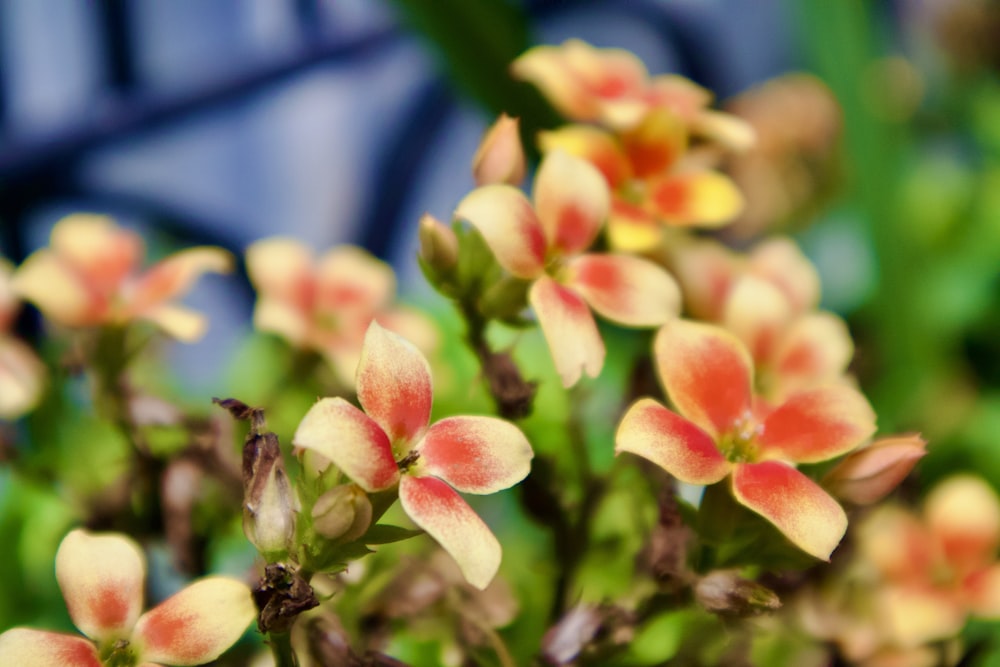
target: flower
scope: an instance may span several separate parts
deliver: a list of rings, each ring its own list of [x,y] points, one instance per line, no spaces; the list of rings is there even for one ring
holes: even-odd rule
[[[74,214],[59,221],[51,230],[50,247],[41,249],[29,256],[14,275],[14,289],[55,322],[72,327],[120,325],[136,319],[149,320],[174,337],[187,342],[197,341],[204,333],[207,324],[203,315],[170,302],[186,293],[203,273],[231,271],[232,258],[224,249],[213,247],[195,247],[175,253],[140,274],[139,267],[144,251],[143,242],[136,232],[119,227],[110,217],[90,214]]]
[[[816,558],[827,559],[846,531],[847,519],[843,509],[825,491],[789,463],[817,463],[849,452],[875,432],[874,413],[863,396],[849,387],[837,384],[796,393],[773,408],[753,393],[753,365],[749,352],[734,335],[716,326],[680,320],[665,325],[657,335],[653,348],[660,380],[676,412],[647,397],[634,403],[623,418],[616,434],[616,452],[631,452],[656,463],[683,482],[712,485],[729,476],[736,501],[770,521],[795,545]]]
[[[513,275],[531,282],[528,299],[535,311],[564,386],[574,385],[584,372],[594,378],[603,366],[605,348],[589,308],[618,323],[635,327],[656,327],[677,315],[680,303],[680,292],[673,278],[653,262],[621,254],[583,254],[592,245],[609,210],[609,193],[605,181],[593,166],[560,150],[547,154],[537,172],[533,191],[534,207],[520,191],[508,185],[489,185],[475,189],[461,201],[454,215],[465,219],[478,229],[502,266]]]
[[[872,513],[860,527],[858,537],[860,552],[879,572],[884,581],[879,599],[879,611],[886,620],[896,642],[903,646],[913,646],[954,636],[960,631],[969,615],[993,619],[1000,618],[1000,564],[997,560],[997,550],[1000,545],[1000,500],[994,490],[978,477],[965,474],[952,477],[935,486],[925,500],[922,514],[919,518],[899,507],[883,506]]]
[[[474,157],[472,170],[476,184],[480,186],[495,183],[506,183],[517,186],[524,178],[526,167],[524,154],[520,139],[518,119],[502,114],[482,139]]]
[[[52,665],[75,667],[151,666],[158,663],[174,665],[197,665],[216,659],[240,637],[256,614],[249,588],[240,581],[224,577],[208,577],[193,583],[147,612],[142,614],[145,571],[145,559],[137,544],[123,535],[113,534],[96,535],[82,530],[73,530],[63,540],[56,555],[56,575],[73,622],[90,641],[82,637],[25,628],[15,628],[0,634],[0,664],[24,667],[48,667]]]
[[[684,159],[688,146],[688,130],[682,119],[669,109],[657,108],[646,114],[633,128],[616,133],[588,125],[568,125],[539,135],[539,146],[545,152],[561,149],[586,160],[601,170],[612,192],[611,214],[608,224],[609,240],[614,247],[624,250],[641,251],[654,247],[661,240],[663,225],[719,227],[733,219],[743,208],[743,196],[727,176]]]
[[[433,538],[454,558],[468,582],[482,590],[490,583],[500,565],[501,547],[494,535],[456,491],[485,495],[513,486],[528,474],[533,453],[523,433],[514,425],[498,418],[466,416],[450,417],[429,425],[432,397],[431,377],[428,363],[412,344],[373,321],[367,331],[357,372],[357,394],[364,412],[341,398],[323,398],[305,415],[292,440],[295,446],[315,451],[327,458],[367,493],[399,487],[399,498],[406,514]]]
[[[364,334],[371,321],[377,316],[392,328],[403,331],[427,348],[433,347],[435,336],[432,326],[423,318],[406,310],[391,307],[395,290],[395,277],[391,268],[362,249],[351,245],[335,246],[317,259],[308,246],[292,238],[274,237],[254,242],[246,251],[247,272],[258,294],[254,315],[254,323],[257,329],[278,334],[295,347],[317,351],[324,356],[346,384],[353,382],[352,374],[357,365]]]
[[[0,256],[0,419],[10,419],[18,417],[33,408],[41,396],[45,381],[45,369],[32,349],[9,333],[20,306],[20,302],[11,285],[12,265]]]
[[[534,83],[558,110],[572,120],[589,122],[597,121],[616,129],[628,129],[636,125],[652,109],[668,109],[684,121],[693,133],[712,138],[738,149],[749,147],[754,141],[753,130],[747,123],[732,115],[707,109],[713,98],[709,91],[678,75],[662,75],[651,78],[643,63],[633,53],[620,49],[599,49],[579,40],[571,39],[558,46],[539,46],[528,50],[513,62],[512,71],[515,76]]]

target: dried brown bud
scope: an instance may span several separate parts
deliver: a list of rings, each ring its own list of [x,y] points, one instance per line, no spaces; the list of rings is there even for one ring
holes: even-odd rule
[[[718,570],[700,579],[695,586],[695,598],[704,609],[717,614],[735,616],[748,616],[775,610],[781,607],[781,602],[776,593],[759,583],[742,578],[734,570]]]
[[[252,592],[254,601],[260,612],[258,616],[258,628],[262,633],[275,632],[287,632],[298,615],[317,606],[319,602],[312,588],[297,572],[282,564],[273,563],[266,566],[264,575]]]

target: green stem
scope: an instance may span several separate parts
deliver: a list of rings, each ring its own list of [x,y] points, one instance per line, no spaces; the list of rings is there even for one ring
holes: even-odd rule
[[[299,663],[292,646],[290,632],[272,632],[268,634],[268,644],[270,645],[275,662],[275,667],[298,667]]]

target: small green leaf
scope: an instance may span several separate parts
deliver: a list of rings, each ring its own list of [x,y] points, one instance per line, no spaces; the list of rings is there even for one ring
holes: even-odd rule
[[[408,529],[397,526],[385,524],[380,524],[371,527],[362,537],[356,541],[368,545],[374,545],[387,544],[404,540],[421,535],[425,531]]]

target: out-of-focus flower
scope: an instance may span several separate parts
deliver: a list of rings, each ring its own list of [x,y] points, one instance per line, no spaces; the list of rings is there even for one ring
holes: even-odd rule
[[[254,315],[255,326],[260,330],[278,334],[295,347],[316,351],[327,359],[346,385],[352,382],[367,327],[376,316],[392,329],[405,334],[423,349],[433,348],[436,338],[433,327],[425,318],[411,311],[393,306],[396,279],[391,268],[362,249],[348,244],[334,247],[317,259],[309,247],[295,239],[276,237],[255,242],[246,251],[247,272],[258,294]]]
[[[661,466],[681,481],[696,484],[714,484],[729,476],[736,501],[770,521],[795,545],[816,558],[827,559],[846,531],[847,516],[834,499],[790,463],[821,462],[849,452],[875,432],[874,413],[862,394],[844,385],[834,385],[796,393],[780,404],[772,407],[753,393],[753,362],[744,345],[733,334],[712,325],[676,320],[665,325],[657,335],[654,350],[659,378],[677,413],[648,398],[634,403],[621,421],[616,437],[616,451],[633,452]]]
[[[20,306],[20,302],[12,287],[11,278],[13,266],[0,256],[0,419],[10,419],[15,418],[29,411],[36,405],[41,396],[45,381],[45,368],[32,349],[9,333]]]
[[[722,321],[723,326],[738,336],[751,353],[755,365],[757,390],[770,401],[778,401],[799,390],[846,381],[846,371],[853,354],[853,342],[845,322],[831,312],[795,313],[789,297],[773,282],[749,273],[737,280],[726,299]]]
[[[536,175],[533,193],[534,207],[521,191],[506,185],[489,185],[474,190],[461,201],[454,215],[467,220],[479,230],[501,266],[518,278],[530,280],[529,300],[535,311],[564,386],[574,385],[584,372],[594,378],[603,366],[605,348],[590,309],[613,321],[630,327],[656,327],[677,315],[681,296],[673,278],[653,262],[622,254],[584,254],[595,239],[609,211],[609,193],[604,179],[592,165],[559,150],[546,155]]]
[[[914,467],[918,460],[926,454],[926,442],[918,435],[905,435],[882,438],[848,455],[823,477],[822,484],[835,497],[857,505],[870,505],[882,499],[898,486]]]
[[[296,446],[318,451],[367,492],[386,490],[398,485],[400,501],[405,512],[455,559],[466,579],[477,588],[484,589],[496,574],[501,558],[501,547],[494,535],[456,491],[479,494],[493,493],[514,485],[528,474],[533,453],[527,440],[516,426],[503,420],[487,417],[452,416],[428,426],[433,393],[428,363],[411,343],[373,322],[367,332],[357,373],[357,393],[364,412],[341,398],[324,398],[312,407],[300,424],[292,441]]]
[[[683,120],[670,109],[658,108],[649,112],[632,128],[616,134],[589,125],[568,125],[539,135],[539,144],[542,151],[562,150],[583,158],[601,170],[612,192],[611,214],[608,224],[609,240],[614,247],[630,251],[647,250],[659,243],[664,225],[673,226],[719,227],[731,221],[743,207],[743,196],[727,176],[684,159],[688,143],[688,130]]]
[[[155,264],[145,271],[140,270],[144,252],[143,240],[133,231],[120,227],[109,217],[90,214],[74,214],[59,221],[52,229],[49,247],[38,250],[26,259],[14,275],[14,289],[27,300],[32,302],[49,318],[57,323],[73,327],[121,325],[133,320],[149,320],[175,338],[187,342],[198,340],[204,333],[207,323],[203,315],[172,302],[190,290],[196,280],[206,272],[226,273],[232,269],[232,257],[225,250],[215,247],[196,247],[180,251]]]
[[[884,581],[879,600],[879,612],[886,619],[895,642],[903,647],[911,647],[954,636],[960,631],[969,615],[993,619],[1000,618],[1000,564],[997,560],[997,550],[1000,545],[1000,498],[982,479],[969,475],[960,475],[948,479],[936,486],[927,497],[920,519],[899,507],[883,506],[871,514],[859,528],[858,541],[861,555],[874,565]]]
[[[25,628],[15,628],[0,634],[0,664],[33,667],[65,666],[70,667],[93,667],[127,665],[196,665],[214,660],[239,639],[256,614],[249,587],[241,582],[225,577],[208,577],[195,582],[147,612],[142,614],[145,571],[145,559],[137,544],[123,535],[94,535],[82,530],[73,530],[63,540],[56,556],[56,574],[74,624],[88,638]]]
[[[751,145],[754,140],[752,129],[743,121],[731,115],[709,109],[713,97],[709,91],[678,75],[661,75],[650,78],[645,65],[632,53],[621,49],[599,49],[579,40],[571,39],[558,46],[538,46],[526,51],[512,65],[513,74],[536,85],[558,110],[572,120],[589,122],[598,121],[616,129],[630,129],[639,123],[648,112],[654,109],[667,109],[682,119],[692,133],[713,139],[731,147],[741,149]]]
[[[500,183],[518,185],[523,181],[526,169],[525,158],[520,138],[518,119],[502,114],[484,136],[473,158],[472,169],[475,181],[478,186]]]
[[[815,267],[791,239],[784,237],[773,237],[758,243],[746,254],[735,253],[716,241],[687,239],[669,247],[666,262],[677,277],[685,297],[685,309],[692,317],[713,322],[723,322],[727,301],[738,279],[746,274],[768,281],[786,296],[791,315],[798,315],[815,309],[820,300],[820,279]]]
[[[813,212],[822,195],[830,190],[836,175],[837,147],[841,134],[841,110],[834,95],[824,83],[814,76],[796,73],[780,76],[737,96],[726,104],[727,110],[749,123],[758,139],[752,148],[728,157],[724,165],[746,198],[746,206],[726,232],[746,239],[776,225],[786,225]]]

